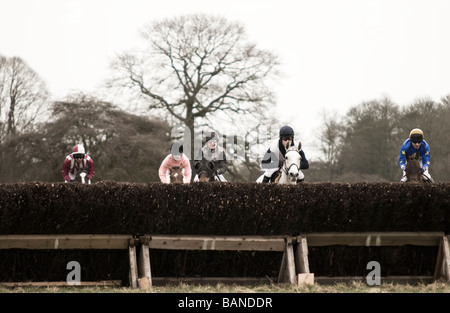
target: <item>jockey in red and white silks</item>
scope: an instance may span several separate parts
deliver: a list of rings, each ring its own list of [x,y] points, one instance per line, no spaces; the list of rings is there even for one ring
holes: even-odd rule
[[[93,178],[95,173],[94,168],[94,163],[91,157],[85,153],[85,149],[83,145],[77,144],[72,149],[72,153],[66,156],[62,168],[62,176],[65,182],[70,182],[74,181],[78,172],[85,171],[87,172],[87,176],[89,181]]]

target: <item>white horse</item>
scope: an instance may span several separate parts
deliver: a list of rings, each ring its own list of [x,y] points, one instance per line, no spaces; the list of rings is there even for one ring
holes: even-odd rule
[[[295,146],[289,146],[289,142],[285,147],[286,149],[285,160],[281,168],[281,175],[277,182],[279,184],[297,184],[297,179],[299,175],[300,170],[301,156],[299,151],[301,150],[301,144],[300,142],[297,149]],[[263,179],[264,173],[255,181],[261,183]]]
[[[286,150],[285,159],[281,168],[281,175],[278,181],[279,184],[296,184],[299,174],[300,169],[301,157],[299,150],[302,148],[300,143],[298,149],[294,146],[286,146]]]

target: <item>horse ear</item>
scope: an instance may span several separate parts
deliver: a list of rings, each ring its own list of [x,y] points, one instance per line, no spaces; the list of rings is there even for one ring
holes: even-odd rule
[[[302,148],[302,145],[300,141],[299,142],[298,146],[298,150],[299,152]]]
[[[208,168],[211,170],[215,169],[214,168],[214,163],[211,161],[210,160],[207,164]]]
[[[195,170],[197,170],[201,167],[201,163],[197,161],[198,162],[195,162],[193,167],[194,167]]]
[[[288,150],[290,146],[290,142],[288,140],[285,147],[286,151]]]

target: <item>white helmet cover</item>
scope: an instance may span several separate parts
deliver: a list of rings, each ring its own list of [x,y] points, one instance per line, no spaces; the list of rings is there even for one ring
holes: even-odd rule
[[[75,145],[72,149],[72,155],[75,154],[85,154],[85,150],[83,145],[79,144]]]

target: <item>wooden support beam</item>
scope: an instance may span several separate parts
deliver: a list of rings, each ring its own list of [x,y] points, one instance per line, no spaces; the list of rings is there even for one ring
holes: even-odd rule
[[[434,279],[437,280],[443,278],[445,282],[450,283],[450,251],[449,236],[442,236],[439,247],[434,276]]]
[[[444,236],[443,238],[442,236],[443,250],[443,266],[445,269],[445,273],[444,277],[446,282],[449,283],[450,283],[450,243],[450,236]]]
[[[138,270],[139,280],[143,279],[147,281],[144,283],[142,283],[143,287],[141,287],[141,283],[139,288],[143,288],[152,287],[152,281],[151,268],[150,257],[149,248],[148,244],[147,244],[142,243],[140,249],[139,259]]]
[[[308,252],[308,245],[306,236],[298,236],[296,242],[297,240],[296,249],[296,258],[295,256],[297,273],[310,273],[309,265]]]
[[[129,274],[130,286],[133,288],[138,288],[138,272],[137,263],[136,252],[136,248],[133,244],[128,247],[129,253],[129,266],[130,264]]]
[[[293,246],[291,238],[286,238],[285,247],[280,268],[278,279],[278,283],[285,283],[296,284],[295,262],[294,257]]]

